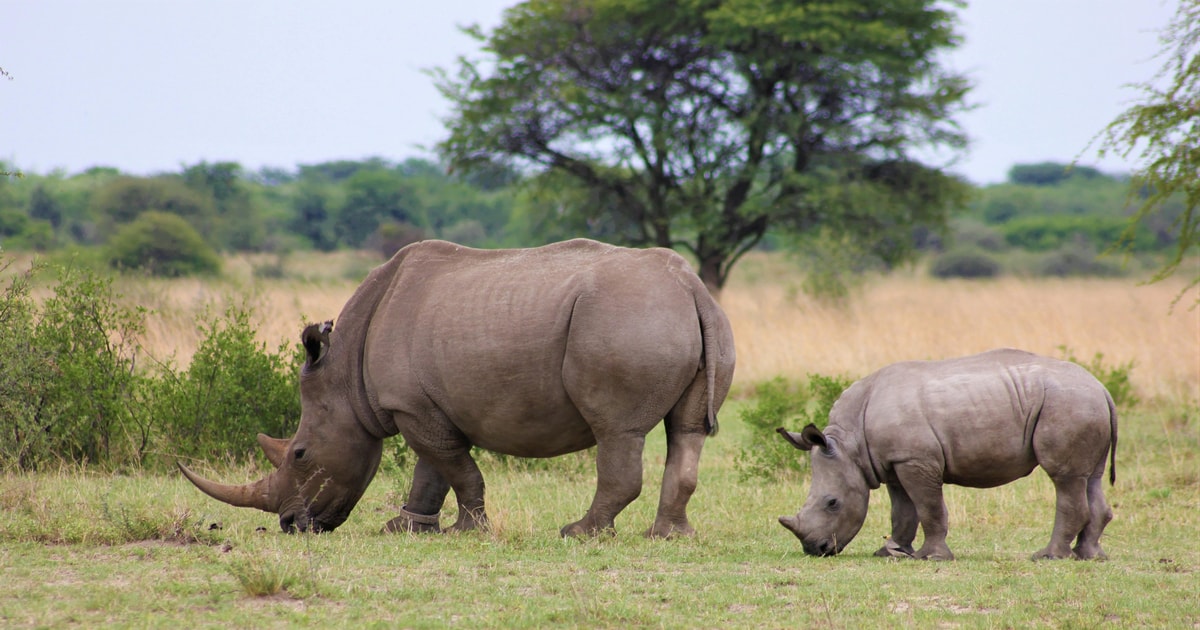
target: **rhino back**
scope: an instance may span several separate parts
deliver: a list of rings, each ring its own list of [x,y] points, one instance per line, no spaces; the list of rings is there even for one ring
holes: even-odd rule
[[[416,417],[439,413],[481,447],[521,456],[551,456],[586,448],[595,443],[594,430],[605,430],[583,420],[592,407],[606,406],[606,418],[623,405],[636,412],[641,404],[662,406],[649,413],[661,419],[673,403],[655,392],[686,387],[698,370],[702,348],[693,292],[699,281],[683,259],[670,250],[630,250],[579,239],[532,250],[477,250],[435,242],[408,254],[370,320],[367,338],[367,385],[380,407]]]
[[[945,482],[976,487],[992,487],[1029,474],[1037,464],[1034,442],[1035,433],[1066,436],[1109,431],[1108,396],[1102,385],[1084,369],[1074,364],[1015,350],[1001,349],[957,359],[899,363],[887,367],[871,376],[874,382],[862,417],[866,444],[885,480],[895,463],[919,461],[934,469],[941,468]]]

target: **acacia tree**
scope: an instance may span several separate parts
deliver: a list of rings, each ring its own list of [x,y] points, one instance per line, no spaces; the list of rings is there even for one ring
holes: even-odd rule
[[[1172,198],[1182,198],[1183,210],[1173,221],[1170,229],[1178,233],[1177,246],[1169,259],[1154,276],[1155,281],[1171,276],[1200,241],[1200,177],[1200,126],[1196,123],[1200,110],[1200,0],[1181,0],[1172,18],[1160,35],[1162,66],[1150,81],[1135,85],[1142,94],[1142,99],[1111,122],[1099,136],[1099,155],[1113,152],[1125,158],[1135,157],[1138,163],[1131,179],[1130,196],[1138,201],[1138,207],[1121,238],[1121,245],[1132,244],[1138,225],[1167,210]],[[1200,270],[1179,295],[1200,284]]]
[[[964,109],[968,81],[938,65],[938,54],[958,44],[953,13],[932,0],[528,0],[508,9],[500,26],[486,35],[478,27],[466,29],[489,55],[482,61],[460,60],[457,72],[437,71],[438,87],[451,103],[448,138],[437,147],[452,168],[465,171],[502,164],[538,174],[536,181],[573,184],[570,207],[550,205],[563,221],[602,226],[610,240],[688,250],[698,262],[700,276],[713,292],[720,290],[737,260],[772,230],[832,238],[894,264],[912,252],[910,230],[919,223],[943,228],[949,210],[963,200],[967,185],[912,158],[913,150],[954,151],[965,146],[965,138],[951,116]]]

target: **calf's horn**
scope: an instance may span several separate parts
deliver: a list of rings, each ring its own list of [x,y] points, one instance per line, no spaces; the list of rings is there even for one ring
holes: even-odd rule
[[[181,463],[176,462],[179,469],[194,485],[210,497],[237,507],[250,507],[269,512],[274,512],[269,490],[269,476],[253,483],[242,485],[229,485],[213,482],[203,478],[193,472]]]

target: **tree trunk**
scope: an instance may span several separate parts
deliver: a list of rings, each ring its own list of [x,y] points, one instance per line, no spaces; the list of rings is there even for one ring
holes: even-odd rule
[[[719,303],[721,293],[725,279],[721,272],[722,269],[723,257],[716,255],[711,255],[700,259],[699,266],[698,275],[715,300]]]

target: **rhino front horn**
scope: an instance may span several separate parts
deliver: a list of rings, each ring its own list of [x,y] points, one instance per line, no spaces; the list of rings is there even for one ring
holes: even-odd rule
[[[178,467],[187,479],[203,492],[213,498],[236,507],[251,507],[272,513],[269,489],[268,477],[251,484],[239,485],[230,485],[213,482],[203,478],[193,472],[181,463],[176,462]]]

